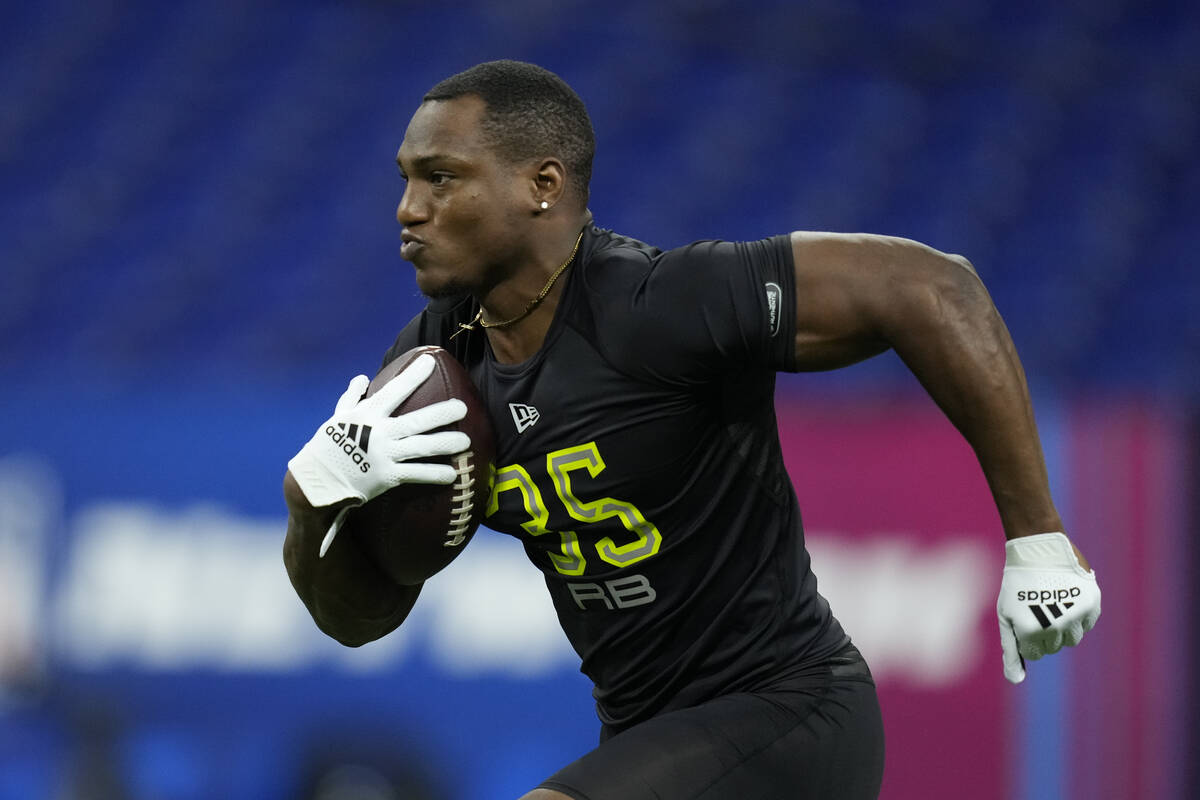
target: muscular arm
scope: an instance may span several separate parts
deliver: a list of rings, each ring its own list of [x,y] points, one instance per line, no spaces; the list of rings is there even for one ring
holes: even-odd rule
[[[338,511],[338,506],[315,508],[310,505],[289,471],[284,479],[284,494],[289,510],[288,528],[283,550],[285,565],[293,586],[320,629],[346,646],[358,646],[382,637],[400,625],[411,610],[420,591],[420,586],[399,586],[388,579],[358,549],[348,531],[343,531],[324,558],[318,558],[320,543]]]
[[[990,487],[1007,538],[1064,529],[1050,494],[1047,474],[1024,373],[1006,327],[969,261],[959,256],[945,254],[910,240],[875,235],[796,232],[791,235],[797,286],[796,362],[800,370],[830,369],[852,363],[893,348],[973,448]]]

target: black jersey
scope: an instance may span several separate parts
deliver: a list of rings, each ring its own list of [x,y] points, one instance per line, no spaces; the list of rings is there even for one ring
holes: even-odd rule
[[[727,693],[760,689],[830,655],[848,641],[816,587],[804,546],[799,508],[784,466],[774,413],[775,371],[793,368],[795,290],[791,250],[787,236],[746,243],[707,241],[667,251],[590,226],[571,267],[552,324],[541,349],[525,363],[507,366],[494,360],[482,330],[452,334],[479,309],[470,297],[434,301],[399,334],[384,363],[418,344],[443,345],[466,366],[488,407],[497,435],[497,464],[486,526],[519,538],[533,562],[543,573],[562,626],[593,683],[599,717],[615,731],[666,710],[684,707]]]

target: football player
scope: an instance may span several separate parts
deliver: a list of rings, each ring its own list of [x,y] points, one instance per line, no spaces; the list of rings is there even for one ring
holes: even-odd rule
[[[595,140],[585,105],[561,78],[534,65],[505,61],[481,64],[433,86],[411,119],[396,159],[406,186],[397,211],[403,252],[429,305],[399,333],[384,362],[424,343],[448,348],[469,371],[493,418],[498,456],[487,525],[518,538],[544,576],[561,624],[593,680],[601,744],[533,789],[523,800],[672,800],[686,798],[874,798],[879,792],[885,755],[880,710],[869,668],[817,590],[777,433],[773,404],[775,372],[839,369],[892,348],[975,449],[1008,538],[998,606],[1004,674],[1015,683],[1024,677],[1024,662],[1077,643],[1101,611],[1095,574],[1066,536],[1051,494],[1023,371],[1006,328],[970,262],[914,241],[886,236],[792,232],[753,242],[703,241],[666,251],[595,225],[586,203]],[[366,478],[318,435],[293,458],[284,486],[290,514],[284,557],[294,586],[321,629],[350,646],[382,637],[404,621],[421,588],[389,583],[346,536],[319,558],[320,545],[345,509],[403,481],[449,482],[428,459],[466,447],[461,435],[430,435],[436,421],[463,411],[451,409],[395,427],[402,454],[392,470]],[[390,409],[359,404],[367,380],[360,375],[340,401],[332,421],[383,422]],[[404,373],[415,387],[425,375],[419,360]]]

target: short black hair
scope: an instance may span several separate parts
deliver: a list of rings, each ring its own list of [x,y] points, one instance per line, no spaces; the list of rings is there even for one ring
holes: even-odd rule
[[[595,135],[585,104],[573,89],[555,73],[533,64],[511,60],[500,60],[482,63],[441,81],[425,94],[423,101],[447,100],[471,94],[481,97],[487,108],[483,121],[484,134],[497,154],[513,163],[549,156],[561,158],[568,173],[568,184],[582,204],[587,203],[595,146]]]

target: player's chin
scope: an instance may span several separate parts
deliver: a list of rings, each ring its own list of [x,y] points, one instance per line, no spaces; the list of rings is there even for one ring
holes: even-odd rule
[[[436,268],[416,265],[416,284],[423,295],[430,299],[458,296],[468,292],[468,288],[456,277]]]

